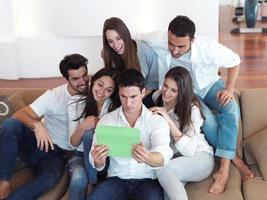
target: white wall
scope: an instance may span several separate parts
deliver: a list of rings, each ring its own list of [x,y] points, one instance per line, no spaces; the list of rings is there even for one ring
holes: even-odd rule
[[[75,53],[79,53],[84,56],[88,58],[89,62],[89,73],[92,74],[103,66],[101,57],[100,56],[100,51],[102,43],[101,41],[101,37],[58,37],[51,36],[47,37],[20,37],[17,39],[18,59],[19,64],[18,69],[20,76],[25,78],[40,77],[50,77],[61,76],[58,67],[60,61],[65,55]]]
[[[13,20],[12,3],[12,1],[4,0],[0,0],[0,42],[5,41],[11,41],[13,40],[15,35],[14,31]]]
[[[17,72],[17,57],[16,46],[14,42],[15,38],[15,30],[13,25],[14,21],[13,18],[12,1],[4,0],[0,0],[0,59],[1,57],[0,66],[0,78],[7,78],[14,79],[18,77]]]
[[[103,64],[100,55],[102,44],[101,36],[104,19],[114,16],[120,17],[126,23],[132,34],[139,32],[147,32],[159,30],[167,30],[168,23],[177,15],[187,15],[196,23],[197,29],[197,33],[210,36],[218,40],[218,0],[186,0],[182,1],[172,0],[168,0],[164,1],[160,0],[102,0],[100,1],[78,0],[0,0],[0,56],[3,60],[0,63],[0,78],[5,79],[48,77],[60,76],[58,65],[60,61],[66,54],[75,53],[81,53],[89,59],[89,73],[93,73],[99,69]]]
[[[231,5],[232,6],[243,5],[243,4],[245,0],[219,0],[219,4],[222,5]]]

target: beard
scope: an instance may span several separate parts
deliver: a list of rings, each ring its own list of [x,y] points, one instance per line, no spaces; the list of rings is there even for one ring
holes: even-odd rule
[[[70,83],[69,84],[70,88],[78,94],[81,95],[87,95],[89,86],[88,83],[89,82],[84,83],[86,84],[80,85],[75,86]],[[84,86],[86,87],[83,87]]]

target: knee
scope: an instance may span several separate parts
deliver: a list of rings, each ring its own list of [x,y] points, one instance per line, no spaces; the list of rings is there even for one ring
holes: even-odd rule
[[[229,115],[233,117],[235,119],[233,120],[238,120],[238,119],[240,115],[240,110],[238,105],[236,101],[230,101],[228,104],[223,107],[222,112],[223,113],[227,115]]]
[[[23,127],[25,127],[25,125],[21,122],[18,120],[14,118],[9,118],[5,120],[2,125],[2,129],[1,134],[9,136],[15,135],[21,132],[19,130]]]
[[[227,124],[229,129],[231,127],[237,128],[240,114],[239,107],[235,104],[233,104],[228,106],[227,107],[221,114],[217,116],[218,122],[221,124]]]
[[[2,125],[2,129],[11,130],[15,130],[21,127],[22,126],[24,126],[24,124],[18,120],[14,118],[9,118],[5,120],[4,121]]]
[[[74,170],[71,177],[70,187],[75,188],[84,188],[86,187],[88,183],[87,176],[84,169],[78,168]]]

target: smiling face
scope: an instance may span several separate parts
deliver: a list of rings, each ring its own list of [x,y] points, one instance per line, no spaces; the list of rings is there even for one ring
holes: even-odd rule
[[[164,103],[173,104],[175,104],[178,94],[178,89],[176,81],[170,78],[165,78],[161,91],[162,91],[162,98]]]
[[[88,86],[89,78],[87,71],[85,67],[80,67],[78,70],[74,69],[68,70],[68,82],[69,82],[68,86],[68,90],[71,95],[74,95],[79,93],[83,93],[87,91],[88,90]]]
[[[113,79],[109,76],[103,76],[99,78],[93,83],[92,91],[94,98],[97,101],[102,101],[110,97],[113,93],[115,89],[115,83]]]
[[[189,39],[191,38],[189,36],[181,37],[177,37],[177,36],[173,34],[169,31],[168,34],[168,47],[170,51],[173,58],[178,58],[186,53],[190,51],[191,47],[191,43],[194,41]]]
[[[106,38],[109,45],[117,54],[122,55],[124,54],[125,49],[124,42],[120,35],[116,31],[112,29],[113,30],[108,29],[106,32]]]

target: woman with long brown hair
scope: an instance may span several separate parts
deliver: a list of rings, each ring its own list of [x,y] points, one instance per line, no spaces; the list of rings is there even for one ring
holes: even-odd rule
[[[92,191],[92,185],[96,183],[97,179],[97,171],[89,164],[89,152],[91,148],[94,129],[100,117],[107,113],[112,111],[119,107],[120,103],[117,92],[117,87],[115,81],[116,77],[119,73],[118,70],[110,68],[102,68],[92,76],[87,94],[87,96],[76,95],[72,100],[68,107],[69,131],[69,140],[70,144],[75,150],[74,154],[68,163],[70,175],[70,182],[68,194],[65,195],[63,199],[77,200],[85,198],[88,192]]]
[[[152,90],[156,90],[159,88],[158,79],[158,63],[157,56],[150,46],[145,43],[141,41],[135,40],[132,39],[129,30],[125,24],[122,20],[116,17],[108,18],[104,23],[103,30],[103,47],[102,56],[104,61],[105,67],[111,67],[116,68],[122,71],[129,68],[133,68],[141,71],[145,79],[145,85],[148,95]]]
[[[161,168],[156,171],[157,177],[170,200],[184,200],[188,199],[183,185],[187,182],[197,182],[202,180],[209,176],[213,169],[214,163],[213,149],[206,140],[203,133],[201,131],[201,127],[204,121],[204,118],[201,109],[201,105],[196,95],[194,94],[192,80],[188,71],[182,67],[174,67],[168,71],[165,77],[163,85],[161,89],[153,94],[153,99],[157,106],[150,109],[153,112],[162,115],[167,121],[170,127],[171,145],[174,152],[173,158],[165,167]]]

